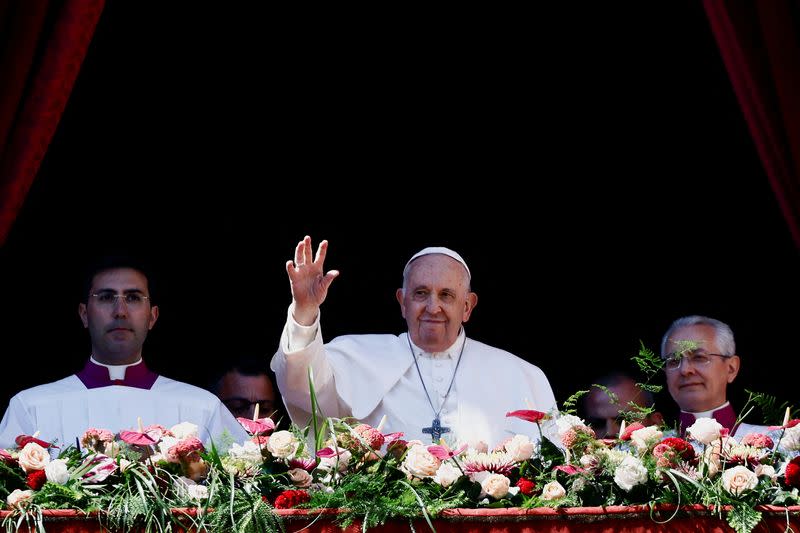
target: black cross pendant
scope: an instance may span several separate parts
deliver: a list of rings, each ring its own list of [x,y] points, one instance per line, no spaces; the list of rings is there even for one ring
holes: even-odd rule
[[[442,426],[438,416],[433,419],[431,427],[424,427],[422,430],[423,433],[430,434],[433,442],[436,443],[440,440],[442,433],[446,433],[450,432],[450,428]]]

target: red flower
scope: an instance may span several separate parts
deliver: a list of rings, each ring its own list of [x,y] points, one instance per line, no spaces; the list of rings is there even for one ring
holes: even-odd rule
[[[787,465],[785,471],[785,485],[792,487],[800,487],[800,455],[791,460]]]
[[[520,488],[520,492],[525,495],[531,495],[534,491],[537,485],[532,481],[525,478],[521,478],[517,481],[516,486]]]
[[[284,509],[293,508],[300,504],[310,501],[310,496],[306,490],[284,490],[275,498],[274,507],[277,509]]]
[[[44,470],[37,470],[30,472],[27,476],[26,483],[31,489],[35,490],[39,490],[44,485],[47,480],[46,478],[46,474]]]
[[[636,431],[645,427],[644,425],[638,422],[628,425],[625,430],[620,437],[620,440],[626,441],[631,439],[631,434]]]
[[[692,460],[695,456],[695,451],[690,443],[683,439],[675,437],[669,437],[662,440],[661,444],[667,445],[678,453],[684,460]]]
[[[515,410],[517,411],[507,412],[505,417],[513,417],[535,423],[539,422],[547,417],[546,413],[534,410]]]

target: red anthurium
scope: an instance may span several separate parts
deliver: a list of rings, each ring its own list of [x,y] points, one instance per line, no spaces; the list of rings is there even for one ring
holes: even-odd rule
[[[432,455],[437,458],[443,461],[451,458],[458,455],[462,452],[467,448],[467,443],[455,450],[450,450],[447,446],[433,445],[427,447],[427,451]]]
[[[785,425],[781,426],[769,426],[767,429],[771,431],[781,429],[786,429],[791,428],[800,424],[800,419],[793,419],[788,421]]]
[[[338,452],[329,447],[327,447],[317,451],[316,455],[321,458],[328,458],[335,457],[339,455],[346,450],[342,449]]]
[[[577,467],[570,465],[558,465],[552,469],[564,472],[568,475],[573,475],[577,473],[582,473],[587,471],[582,468]]]
[[[530,422],[537,423],[542,420],[546,419],[547,415],[543,412],[534,410],[515,410],[517,411],[507,412],[505,416],[519,418]]]
[[[265,435],[271,433],[275,428],[275,424],[273,420],[267,417],[254,420],[248,418],[238,417],[237,421],[244,427],[246,431],[252,435]]]
[[[22,449],[27,443],[33,442],[44,448],[59,448],[51,443],[39,439],[32,436],[23,434],[16,437],[15,441],[18,446]]]
[[[128,430],[122,430],[119,435],[120,439],[129,444],[141,446],[149,446],[154,445],[158,442],[145,432],[132,431]]]

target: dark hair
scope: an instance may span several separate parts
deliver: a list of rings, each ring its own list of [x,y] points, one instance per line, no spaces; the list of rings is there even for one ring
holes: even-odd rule
[[[210,384],[209,389],[212,393],[218,394],[222,380],[227,374],[233,371],[245,376],[256,376],[265,375],[272,383],[277,393],[277,388],[273,374],[268,367],[270,359],[266,356],[258,357],[250,355],[245,355],[228,359],[228,364],[223,366]]]
[[[592,382],[607,387],[613,387],[628,382],[634,385],[638,382],[636,380],[633,376],[621,371],[616,371],[605,375]],[[637,386],[639,390],[638,399],[641,399],[643,405],[650,406],[654,404],[654,397],[652,393]],[[588,402],[588,394],[584,399]]]
[[[145,260],[125,254],[115,254],[111,255],[105,255],[92,259],[86,268],[80,301],[86,304],[93,285],[94,278],[99,274],[106,271],[126,268],[135,270],[139,272],[146,278],[148,286],[148,294],[152,305],[155,305],[154,300],[154,283],[150,267]]]

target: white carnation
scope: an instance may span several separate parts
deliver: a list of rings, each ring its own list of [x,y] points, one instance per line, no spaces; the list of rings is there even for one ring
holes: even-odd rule
[[[534,443],[525,435],[521,435],[517,434],[509,441],[505,444],[505,448],[509,456],[512,457],[514,462],[521,462],[531,458],[534,451]]]
[[[648,471],[639,458],[632,456],[627,456],[619,465],[615,470],[614,479],[615,483],[621,488],[626,491],[630,491],[634,486],[645,483],[648,478]]]
[[[649,426],[636,430],[631,433],[631,441],[633,445],[640,454],[645,452],[657,442],[661,440],[663,433],[659,430],[657,426]]]
[[[779,447],[785,451],[795,451],[800,450],[800,424],[793,427],[785,429],[784,434],[780,441]]]
[[[56,459],[47,464],[44,470],[46,475],[47,481],[64,486],[70,478],[70,475],[68,471],[66,461],[62,459]]]
[[[435,483],[436,483],[443,487],[447,488],[463,475],[459,469],[448,462],[444,462],[438,469],[433,479]]]
[[[170,430],[174,435],[176,439],[181,440],[191,437],[199,438],[199,427],[195,424],[188,422],[182,422],[172,427]]]
[[[585,425],[583,420],[576,416],[572,415],[560,415],[555,421],[559,441],[561,441],[568,430],[575,426]]]

